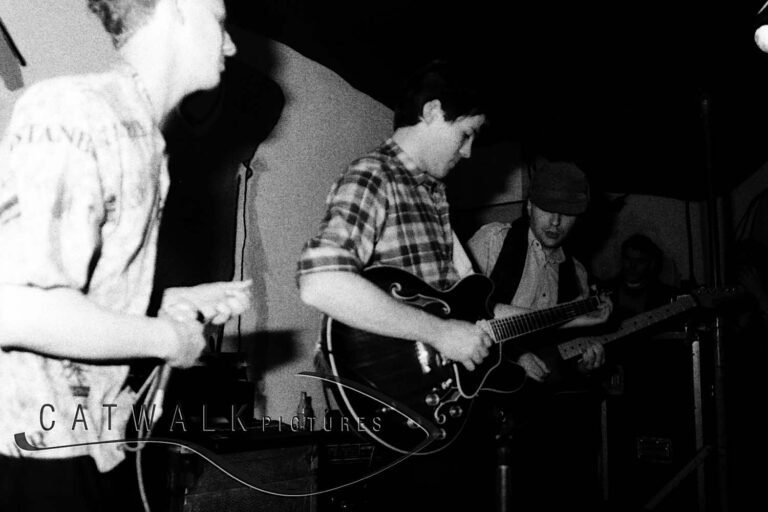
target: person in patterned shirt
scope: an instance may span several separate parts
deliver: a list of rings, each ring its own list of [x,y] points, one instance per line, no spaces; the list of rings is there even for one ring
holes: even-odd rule
[[[327,200],[327,209],[317,235],[307,242],[298,261],[298,280],[302,301],[331,317],[355,327],[379,334],[422,342],[435,348],[447,358],[461,363],[470,371],[487,355],[491,340],[477,325],[462,321],[439,318],[398,302],[359,274],[365,269],[377,265],[388,265],[403,268],[438,289],[446,289],[472,270],[470,261],[451,228],[443,179],[462,158],[469,158],[475,137],[485,121],[479,101],[470,88],[460,89],[458,72],[442,61],[428,65],[409,82],[404,98],[394,116],[394,133],[387,141],[364,157],[352,162],[332,188]]]
[[[55,78],[32,85],[17,102],[0,147],[0,471],[0,509],[4,511],[67,510],[118,510],[131,502],[115,475],[124,454],[120,444],[136,395],[126,384],[130,358],[158,358],[174,368],[194,365],[206,344],[198,317],[219,324],[250,307],[250,283],[216,283],[166,290],[158,318],[146,317],[153,279],[158,228],[168,185],[167,161],[161,127],[168,113],[189,93],[218,86],[225,59],[236,51],[224,27],[225,11],[223,0],[89,0],[89,7],[99,16],[118,49],[120,62],[105,73]],[[14,434],[21,433],[34,450],[16,444]]]
[[[486,120],[481,103],[470,77],[445,62],[433,62],[411,78],[394,117],[394,132],[388,140],[365,156],[351,163],[332,188],[327,199],[327,209],[317,234],[306,243],[298,262],[297,277],[302,301],[331,317],[354,327],[378,334],[420,342],[433,347],[446,358],[462,364],[470,371],[488,355],[491,339],[477,324],[433,316],[420,309],[399,303],[361,274],[367,268],[383,265],[400,267],[438,289],[446,289],[473,271],[471,264],[451,227],[443,180],[461,159],[470,157],[474,140]],[[446,491],[452,480],[463,473],[455,464],[464,459],[453,450],[444,452],[446,457],[411,458],[386,475],[394,480],[377,478],[372,484],[381,486],[371,507],[383,510],[396,508],[427,506],[438,508],[439,499],[452,500]],[[401,491],[392,494],[393,485]]]

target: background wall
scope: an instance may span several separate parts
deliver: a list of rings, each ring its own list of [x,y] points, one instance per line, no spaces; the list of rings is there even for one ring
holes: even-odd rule
[[[241,246],[245,229],[244,272],[255,280],[256,308],[242,319],[242,330],[253,335],[243,337],[254,351],[255,361],[263,375],[257,412],[271,416],[289,418],[296,412],[300,391],[307,390],[314,396],[315,412],[321,417],[324,407],[317,382],[296,377],[297,372],[314,369],[311,356],[319,334],[320,315],[300,302],[295,280],[296,263],[303,245],[316,231],[324,210],[324,202],[331,185],[349,162],[388,137],[391,131],[392,111],[351,87],[334,73],[281,44],[268,42],[248,33],[236,32],[232,35],[239,46],[238,58],[263,69],[282,89],[286,101],[281,116],[269,139],[260,145],[250,165],[254,175],[248,181],[243,222],[239,227],[237,247]],[[269,48],[268,52],[255,51],[265,45]]]
[[[86,2],[79,0],[23,0],[0,0],[0,16],[28,65],[21,67],[24,85],[29,85],[42,79],[59,75],[104,70],[115,60],[116,55],[109,38],[102,28],[97,18],[87,9]],[[7,123],[11,105],[18,93],[11,93],[6,87],[0,87],[0,129],[4,129]]]

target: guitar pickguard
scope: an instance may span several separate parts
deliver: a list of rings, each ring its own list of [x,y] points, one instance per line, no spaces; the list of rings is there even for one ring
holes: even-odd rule
[[[389,285],[389,290],[391,295],[396,299],[409,305],[431,311],[431,305],[438,305],[441,313],[446,317],[451,314],[451,307],[446,301],[433,297],[419,293],[414,293],[410,295],[402,295],[402,285],[396,282]]]

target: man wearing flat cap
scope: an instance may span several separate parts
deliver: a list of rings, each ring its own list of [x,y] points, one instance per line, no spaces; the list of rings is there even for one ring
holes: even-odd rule
[[[589,293],[586,270],[583,265],[564,250],[562,245],[571,232],[579,216],[586,211],[589,201],[589,186],[585,175],[575,164],[568,162],[542,162],[532,173],[525,215],[510,224],[496,222],[482,226],[469,241],[468,246],[479,270],[490,277],[495,286],[493,298],[495,316],[502,317],[524,310],[550,308],[557,304],[585,298]],[[584,496],[597,496],[597,482],[595,470],[593,434],[599,436],[599,431],[589,422],[598,415],[584,414],[590,406],[578,401],[563,405],[548,401],[548,395],[538,393],[540,388],[527,386],[513,397],[517,423],[526,422],[527,428],[522,433],[520,429],[513,435],[526,453],[516,453],[521,473],[513,478],[516,487],[527,492],[516,493],[515,510],[540,510],[556,504],[549,501],[566,500],[569,505],[576,503],[589,504]],[[536,381],[546,381],[552,370],[539,355],[512,347],[505,347],[505,354],[524,368],[528,376]],[[604,351],[601,343],[593,342],[583,351],[579,367],[585,373],[604,364]],[[562,327],[588,326],[604,322],[610,314],[613,304],[605,298],[598,311],[572,320]],[[577,446],[577,450],[568,453],[556,447],[565,444]],[[562,487],[565,492],[551,493],[552,484]],[[574,428],[581,419],[591,426]],[[557,428],[567,430],[564,436]]]
[[[571,232],[579,216],[586,211],[589,201],[589,185],[585,175],[575,164],[568,162],[545,162],[536,168],[532,174],[526,208],[527,214],[511,224],[493,223],[482,226],[467,244],[480,271],[490,277],[495,286],[494,297],[496,316],[505,316],[521,309],[541,309],[585,297],[589,294],[586,271],[583,265],[564,251],[562,245]],[[547,377],[550,369],[536,354],[528,353],[522,355],[518,361],[525,369],[529,377],[539,381]],[[596,313],[576,318],[564,327],[592,325],[606,321],[613,305],[606,299]],[[604,360],[603,346],[594,342],[583,352],[581,364],[586,371],[601,366]],[[505,306],[512,305],[515,311]]]

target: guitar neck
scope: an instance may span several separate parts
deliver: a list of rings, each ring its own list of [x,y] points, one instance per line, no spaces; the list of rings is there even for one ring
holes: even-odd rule
[[[618,330],[603,335],[580,337],[558,345],[558,350],[562,358],[566,360],[579,356],[592,342],[598,342],[604,345],[619,339],[693,308],[697,305],[692,297],[688,296],[679,299],[674,302],[637,315],[622,322]]]
[[[508,340],[561,324],[582,315],[596,310],[600,302],[599,297],[595,296],[585,299],[571,302],[540,310],[532,311],[525,314],[490,320],[488,322],[492,330],[496,342],[501,343]]]

